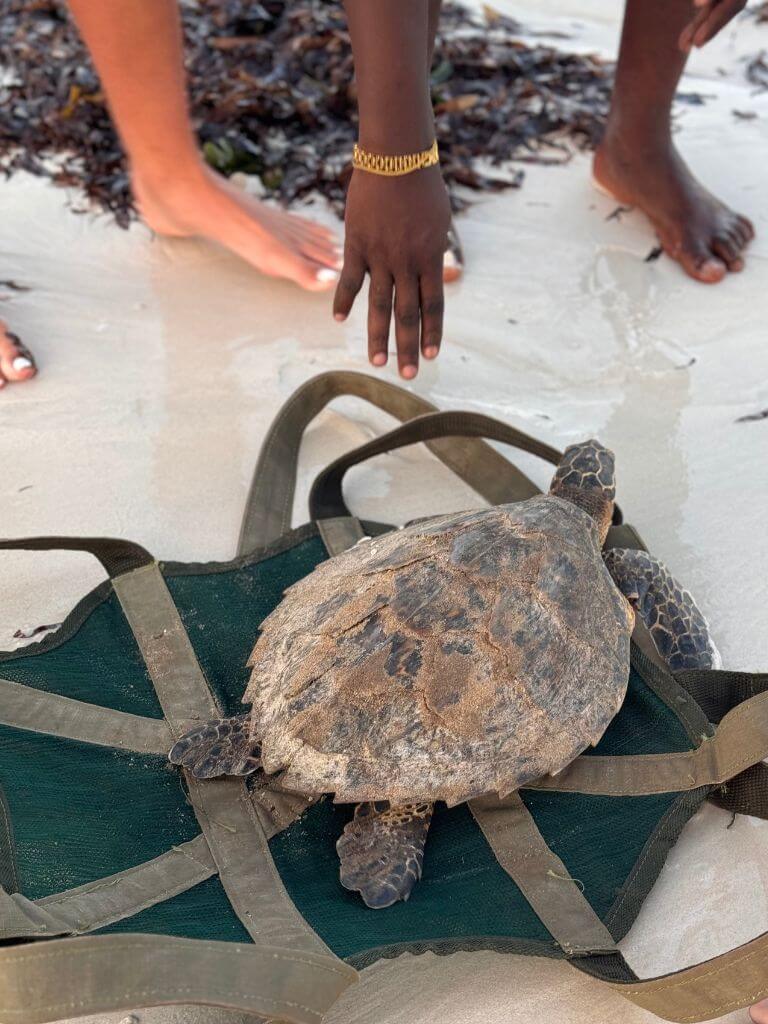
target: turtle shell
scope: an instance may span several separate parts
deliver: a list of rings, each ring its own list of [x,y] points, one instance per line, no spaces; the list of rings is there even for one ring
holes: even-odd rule
[[[279,607],[267,618],[249,663],[254,670],[244,699],[252,703],[252,733],[262,741],[262,761],[267,772],[286,768],[285,785],[313,793],[332,792],[338,801],[390,800],[395,802],[443,799],[451,805],[484,793],[505,794],[545,774],[557,772],[601,736],[623,702],[629,674],[629,642],[634,616],[603,564],[597,528],[589,516],[570,502],[547,495],[520,503],[447,516],[366,541],[321,566],[287,591]]]

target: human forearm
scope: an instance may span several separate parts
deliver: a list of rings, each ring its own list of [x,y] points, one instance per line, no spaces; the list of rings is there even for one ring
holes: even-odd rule
[[[428,0],[344,0],[353,47],[360,119],[359,141],[362,147],[377,153],[398,154],[415,152],[428,148],[435,138],[428,80],[429,29]]]

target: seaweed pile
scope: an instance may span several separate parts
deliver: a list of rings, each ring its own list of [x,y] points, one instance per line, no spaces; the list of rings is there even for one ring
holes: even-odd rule
[[[193,120],[208,162],[226,175],[239,171],[259,177],[265,193],[289,204],[320,191],[341,216],[357,119],[350,41],[341,3],[324,0],[183,0],[182,5]],[[609,102],[612,68],[594,57],[563,52],[543,43],[525,44],[518,40],[521,26],[488,7],[480,17],[456,3],[445,4],[431,80],[442,166],[457,210],[465,204],[454,186],[460,185],[483,191],[520,185],[523,172],[500,167],[511,159],[540,162],[565,161],[575,148],[596,144]],[[97,207],[110,211],[123,227],[135,216],[122,151],[112,127],[98,81],[85,48],[68,17],[64,0],[0,0],[0,168],[8,174],[20,168],[84,190]]]

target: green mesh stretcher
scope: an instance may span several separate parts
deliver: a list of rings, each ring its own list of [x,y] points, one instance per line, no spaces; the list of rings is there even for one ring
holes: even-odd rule
[[[685,822],[707,797],[735,811],[768,817],[768,676],[714,671],[669,674],[642,628],[635,632],[627,700],[599,744],[559,774],[501,800],[489,797],[435,813],[422,880],[409,901],[375,912],[340,886],[335,843],[352,811],[326,798],[314,803],[271,780],[222,779],[201,783],[168,766],[165,752],[193,722],[238,711],[255,624],[277,606],[284,589],[357,540],[392,528],[355,519],[341,497],[345,470],[364,459],[420,440],[489,503],[525,499],[537,488],[482,437],[511,444],[555,463],[559,453],[494,420],[469,413],[441,413],[409,392],[363,375],[340,372],[311,379],[285,404],[265,441],[248,503],[237,556],[227,563],[158,563],[143,547],[123,540],[44,538],[0,542],[2,549],[79,549],[98,557],[110,577],[78,604],[56,634],[0,658],[0,1024],[35,1024],[88,1014],[162,1004],[212,1005],[299,1024],[317,1024],[362,968],[381,958],[429,950],[442,954],[483,949],[563,959],[642,1006],[674,1022],[709,1019],[768,995],[768,933],[723,956],[675,974],[640,981],[618,950]],[[366,398],[401,421],[403,426],[336,461],[315,481],[310,523],[290,529],[298,453],[304,428],[327,403],[342,393]],[[638,535],[617,516],[608,544],[641,547]]]

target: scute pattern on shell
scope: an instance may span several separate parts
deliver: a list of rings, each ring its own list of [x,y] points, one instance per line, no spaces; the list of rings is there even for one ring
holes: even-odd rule
[[[621,705],[627,684],[632,613],[604,567],[596,528],[590,517],[567,501],[546,495],[526,502],[445,517],[375,539],[325,563],[287,591],[284,600],[266,621],[251,659],[253,671],[245,699],[252,702],[252,731],[261,740],[263,766],[268,773],[285,767],[287,785],[311,792],[333,792],[340,801],[390,800],[394,803],[441,799],[453,804],[487,792],[507,793],[546,773],[560,770],[601,735]]]

